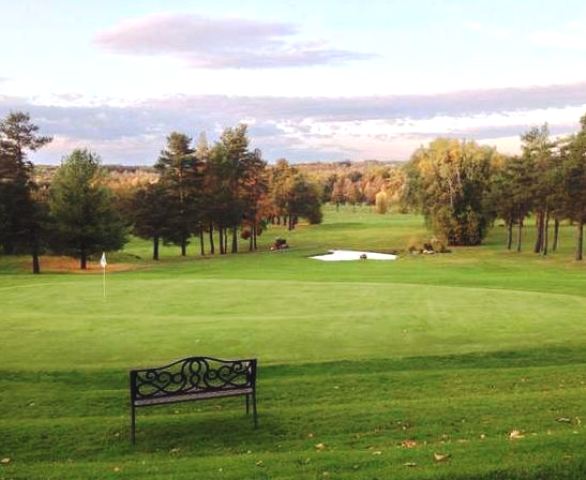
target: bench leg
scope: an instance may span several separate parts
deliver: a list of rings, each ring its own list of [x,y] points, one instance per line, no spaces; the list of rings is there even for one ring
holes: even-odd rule
[[[246,396],[245,394],[245,396],[246,414],[249,415],[250,406],[249,395],[248,393]]]
[[[256,395],[256,391],[253,391],[252,396],[252,402],[253,414],[254,426],[255,430],[258,426],[257,413]]]
[[[131,442],[133,446],[135,443],[135,425],[136,421],[135,416],[135,409],[134,405],[131,405]]]

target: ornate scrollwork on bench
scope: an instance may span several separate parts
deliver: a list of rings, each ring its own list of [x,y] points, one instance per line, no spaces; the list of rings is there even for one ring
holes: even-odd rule
[[[252,399],[255,428],[257,424],[256,405],[256,359],[236,360],[225,360],[209,357],[189,357],[161,367],[130,370],[131,417],[131,435],[133,443],[135,438],[135,407],[139,407],[218,397],[222,397],[242,395],[246,396],[246,411],[249,412],[249,401]]]

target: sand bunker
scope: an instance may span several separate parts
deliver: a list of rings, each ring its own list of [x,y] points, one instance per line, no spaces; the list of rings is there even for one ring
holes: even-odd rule
[[[387,254],[381,253],[360,251],[344,250],[329,250],[328,254],[321,255],[310,257],[311,258],[323,261],[342,261],[365,260],[384,260],[388,261],[397,259],[397,255]]]

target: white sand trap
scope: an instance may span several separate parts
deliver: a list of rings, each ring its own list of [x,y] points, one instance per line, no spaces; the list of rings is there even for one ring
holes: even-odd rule
[[[310,257],[310,258],[325,261],[344,261],[363,260],[365,255],[367,260],[384,260],[388,261],[397,259],[397,255],[361,251],[343,250],[329,250],[328,254]]]

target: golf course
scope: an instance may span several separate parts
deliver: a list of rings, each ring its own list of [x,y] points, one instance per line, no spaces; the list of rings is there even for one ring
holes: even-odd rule
[[[408,247],[431,238],[420,215],[392,213],[378,215],[368,207],[326,206],[322,225],[300,224],[291,232],[276,224],[260,235],[258,252],[200,257],[197,238],[189,245],[187,257],[181,257],[177,246],[161,246],[159,262],[151,261],[151,242],[133,238],[122,251],[108,255],[105,298],[101,271],[92,257],[90,272],[54,271],[49,262],[41,275],[30,275],[29,257],[0,257],[0,479],[417,479],[586,479],[586,263],[573,261],[574,227],[562,223],[559,250],[545,257],[533,253],[534,227],[528,220],[522,252],[506,251],[506,229],[497,221],[481,247],[453,247],[448,254],[410,255]],[[191,355],[258,359],[258,402],[259,428],[255,430],[240,397],[154,407],[138,410],[136,446],[129,442],[128,372],[131,368],[157,366]],[[309,258],[335,248],[399,254],[396,261],[321,262]],[[278,237],[286,237],[290,249],[270,252],[269,245]]]

